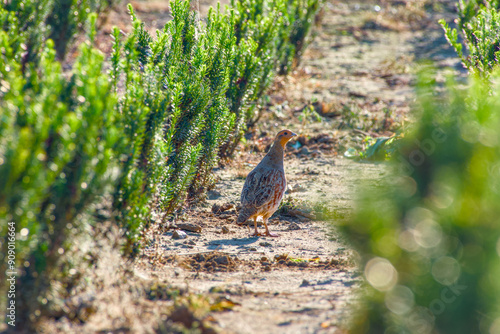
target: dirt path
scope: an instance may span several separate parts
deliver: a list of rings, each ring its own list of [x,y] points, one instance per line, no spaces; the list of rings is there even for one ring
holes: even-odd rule
[[[326,209],[335,217],[348,215],[353,205],[355,186],[361,182],[377,182],[386,172],[383,165],[353,162],[337,155],[350,146],[362,150],[365,136],[390,135],[405,122],[413,94],[411,69],[419,58],[432,57],[442,66],[458,66],[436,22],[439,13],[428,14],[419,6],[388,6],[382,9],[377,4],[331,1],[326,3],[321,23],[315,30],[316,37],[306,54],[297,73],[276,85],[267,114],[252,133],[233,165],[217,171],[218,183],[203,206],[188,211],[172,223],[179,228],[186,223],[200,227],[202,232],[187,232],[187,239],[172,239],[173,229],[166,232],[150,231],[150,244],[142,260],[135,267],[136,274],[148,280],[160,280],[196,293],[210,294],[225,298],[233,304],[230,311],[213,313],[214,322],[224,333],[331,333],[342,332],[361,279],[352,260],[351,251],[337,238],[333,224],[308,216]],[[293,143],[286,156],[285,167],[290,190],[285,199],[289,209],[271,219],[271,229],[279,234],[280,238],[250,237],[247,228],[235,226],[237,211],[230,205],[220,212],[215,209],[226,204],[237,205],[245,176],[262,158],[273,134],[283,128],[289,128],[301,134],[300,143]],[[304,107],[310,105],[323,117],[321,123],[304,114]],[[301,216],[300,211],[311,219]]]
[[[413,98],[414,69],[418,60],[432,58],[438,67],[451,66],[459,71],[459,63],[443,37],[436,20],[441,17],[451,18],[452,1],[345,1],[327,0],[319,23],[314,30],[315,37],[304,56],[300,68],[287,78],[278,78],[270,93],[261,119],[247,136],[232,164],[216,171],[217,183],[204,203],[186,210],[172,221],[171,229],[150,228],[146,236],[146,246],[136,262],[124,263],[117,246],[105,241],[97,246],[95,267],[85,278],[86,289],[64,302],[76,305],[74,319],[50,320],[39,331],[49,333],[185,333],[182,329],[175,330],[172,322],[183,322],[189,327],[195,323],[201,324],[201,333],[214,333],[205,323],[223,333],[346,333],[346,324],[362,280],[354,261],[355,255],[336,233],[335,224],[349,214],[354,204],[356,187],[360,184],[375,183],[388,174],[384,164],[355,162],[342,156],[349,147],[358,153],[367,147],[366,137],[390,136],[405,127]],[[235,225],[240,193],[245,177],[261,159],[275,134],[285,127],[301,134],[297,141],[290,142],[286,152],[285,165],[289,187],[284,206],[271,220],[270,230],[279,234],[278,238],[250,237],[247,228]],[[161,28],[169,17],[167,2],[138,0],[133,4],[138,16],[146,22],[149,29]],[[122,7],[111,13],[98,38],[103,51],[109,51],[111,26],[116,25],[125,30],[130,24],[126,10]],[[174,227],[195,230],[184,239],[173,239]],[[202,13],[212,0],[201,1]],[[110,239],[116,238],[111,231],[105,231]]]
[[[192,292],[222,294],[239,305],[230,312],[213,313],[219,327],[229,333],[305,333],[316,332],[321,329],[330,332],[343,317],[352,296],[351,290],[359,283],[359,275],[354,268],[348,249],[336,238],[328,222],[311,221],[302,217],[291,217],[284,214],[271,220],[271,230],[280,234],[279,238],[259,237],[250,237],[247,228],[235,226],[234,222],[236,215],[234,209],[218,214],[211,213],[211,206],[237,201],[244,180],[238,177],[239,170],[231,168],[219,172],[220,181],[207,202],[207,209],[200,208],[189,212],[182,221],[175,221],[177,225],[191,223],[202,227],[201,233],[188,233],[188,238],[181,240],[173,240],[171,231],[156,236],[152,247],[145,251],[151,260],[136,267],[139,276],[159,279],[175,286],[186,287]],[[380,166],[359,164],[343,159],[336,159],[331,156],[308,160],[301,159],[292,155],[286,160],[290,186],[298,185],[308,190],[293,193],[288,196],[302,202],[306,199],[313,203],[320,198],[326,203],[333,203],[344,209],[353,196],[353,185],[363,179],[379,178]],[[222,233],[223,228],[228,229],[229,233]]]

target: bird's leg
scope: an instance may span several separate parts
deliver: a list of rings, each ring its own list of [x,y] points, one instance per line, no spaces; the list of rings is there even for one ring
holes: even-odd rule
[[[268,225],[267,227],[268,218],[264,218],[263,220],[265,227],[265,235],[268,236],[273,237],[277,237],[280,235],[276,234],[269,232]]]
[[[252,235],[251,233],[251,236],[260,236],[260,235],[257,228],[257,217],[258,216],[254,217],[255,231]]]

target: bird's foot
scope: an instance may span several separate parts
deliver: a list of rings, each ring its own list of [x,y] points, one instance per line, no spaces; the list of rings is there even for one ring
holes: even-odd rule
[[[272,233],[268,231],[265,233],[265,236],[274,237],[279,237],[279,235],[274,233]]]
[[[262,236],[262,234],[256,231],[256,232],[253,233],[249,236],[253,237],[257,237]]]

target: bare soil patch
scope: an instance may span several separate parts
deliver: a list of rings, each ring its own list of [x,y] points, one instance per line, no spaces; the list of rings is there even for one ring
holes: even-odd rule
[[[386,2],[328,0],[325,4],[314,32],[314,40],[303,56],[300,67],[287,78],[278,78],[262,108],[262,115],[238,149],[235,159],[215,171],[217,185],[207,195],[206,201],[185,209],[166,226],[153,226],[145,233],[146,245],[135,263],[124,264],[114,255],[99,263],[100,273],[90,297],[92,314],[79,321],[63,320],[45,324],[45,332],[104,333],[180,333],[184,328],[196,329],[203,333],[347,333],[346,326],[363,277],[356,267],[356,254],[335,231],[335,224],[349,216],[355,203],[356,189],[359,184],[377,183],[381,178],[390,176],[383,163],[356,162],[342,157],[347,148],[366,149],[366,137],[392,136],[410,121],[408,114],[413,99],[414,69],[419,59],[433,58],[439,67],[452,66],[456,71],[461,67],[447,45],[436,19],[451,17],[452,4],[444,1],[408,1]],[[246,176],[265,154],[275,134],[286,127],[301,135],[287,147],[285,160],[288,188],[282,208],[270,219],[270,230],[279,234],[279,238],[251,237],[247,227],[235,225],[241,189]],[[160,28],[168,18],[167,2],[151,1],[132,2],[139,17],[145,21],[150,29]],[[106,52],[111,25],[117,24],[126,31],[128,15],[123,8],[110,14],[99,40]],[[118,254],[118,250],[110,250],[110,254]]]

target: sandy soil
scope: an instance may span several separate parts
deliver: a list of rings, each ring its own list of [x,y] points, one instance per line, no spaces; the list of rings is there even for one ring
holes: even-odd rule
[[[353,206],[356,186],[361,183],[376,182],[387,173],[383,164],[359,163],[346,159],[341,155],[348,146],[362,148],[365,136],[391,135],[405,124],[413,98],[414,66],[420,58],[433,57],[438,67],[459,66],[435,22],[440,13],[425,13],[421,7],[404,6],[379,8],[374,3],[327,2],[321,16],[321,22],[315,29],[315,38],[304,56],[301,66],[291,77],[279,79],[271,95],[267,113],[248,137],[237,158],[231,165],[217,171],[219,181],[202,206],[190,210],[173,222],[173,228],[191,224],[201,228],[201,232],[187,232],[186,239],[173,239],[173,230],[150,232],[150,246],[134,270],[144,277],[165,281],[177,286],[185,286],[195,293],[222,295],[237,304],[229,311],[212,314],[217,328],[226,333],[329,333],[344,332],[361,279],[352,253],[335,232],[336,217],[345,217]],[[273,216],[270,227],[279,237],[250,237],[247,228],[235,226],[237,204],[245,175],[260,161],[275,132],[287,127],[301,135],[299,142],[290,143],[285,163],[289,189],[284,201],[296,209]],[[321,123],[311,117],[305,120],[303,108],[310,105],[322,118]],[[333,221],[322,221],[321,208],[327,208]],[[217,208],[226,205],[229,210],[217,212]]]
[[[144,251],[146,261],[142,261],[134,268],[140,276],[167,282],[176,286],[188,287],[191,292],[221,294],[238,304],[232,311],[212,314],[221,330],[228,333],[295,333],[330,332],[344,319],[353,295],[350,291],[360,284],[360,276],[356,269],[350,252],[342,241],[338,239],[330,223],[308,219],[292,212],[290,216],[284,213],[271,219],[270,229],[279,234],[279,238],[265,237],[250,237],[248,228],[235,225],[236,211],[232,209],[216,214],[211,209],[226,203],[237,203],[244,179],[240,177],[241,170],[229,167],[218,172],[220,179],[216,187],[209,195],[205,208],[196,208],[188,211],[184,217],[175,221],[173,225],[191,224],[201,227],[201,233],[187,231],[187,239],[172,239],[173,230],[151,236],[150,247]],[[322,202],[338,207],[337,214],[349,206],[354,194],[354,185],[363,180],[377,179],[382,171],[381,165],[361,165],[348,160],[329,156],[306,159],[290,155],[287,159],[287,170],[290,189],[301,189],[286,196],[285,202],[300,203],[295,211],[307,214],[312,204]],[[252,164],[246,164],[245,172],[249,172]]]
[[[154,226],[146,234],[147,245],[136,263],[119,265],[120,259],[111,257],[100,265],[104,276],[111,276],[93,292],[94,307],[91,316],[80,324],[55,322],[47,325],[47,332],[128,333],[142,332],[173,333],[172,320],[192,325],[197,318],[201,333],[344,333],[363,278],[356,268],[355,254],[335,231],[335,226],[341,218],[348,216],[354,204],[357,184],[375,183],[387,174],[384,164],[355,162],[342,156],[348,147],[363,150],[365,137],[391,136],[408,122],[408,112],[413,99],[414,68],[419,60],[432,58],[440,68],[450,66],[458,71],[460,66],[436,22],[440,17],[451,18],[451,3],[436,1],[381,2],[328,0],[313,33],[314,38],[296,71],[286,78],[279,78],[271,91],[261,119],[247,136],[234,161],[216,171],[217,183],[205,202],[187,209],[172,222],[170,228]],[[284,208],[271,219],[270,229],[279,234],[278,238],[250,237],[248,229],[235,224],[240,193],[245,177],[264,155],[275,133],[286,127],[300,134],[300,138],[290,143],[285,158],[288,187]],[[167,1],[135,1],[136,14],[152,29],[161,27],[168,18]],[[192,313],[166,312],[189,296],[201,294],[200,300],[210,299],[208,313],[193,318]],[[106,50],[106,27],[119,23],[126,30],[124,9],[109,14],[101,36],[102,48]],[[186,239],[173,239],[175,231],[185,231]],[[129,273],[123,276],[110,274],[109,270]],[[173,298],[168,291],[177,291],[182,298]],[[319,122],[312,114],[312,109],[321,117]],[[202,12],[209,2],[201,1]]]

